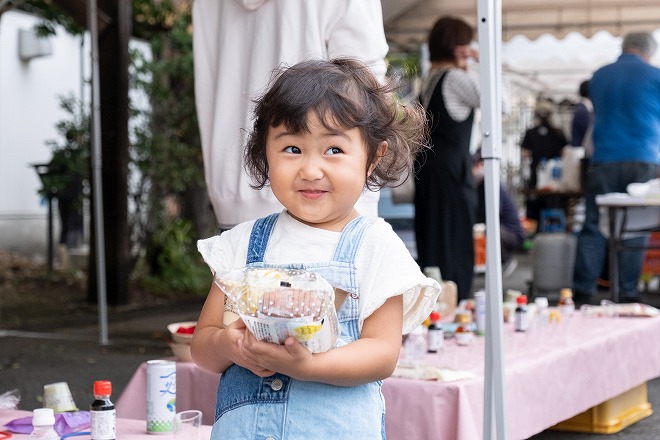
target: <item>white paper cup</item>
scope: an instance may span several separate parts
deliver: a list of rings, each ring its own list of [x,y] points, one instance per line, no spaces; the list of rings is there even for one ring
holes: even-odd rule
[[[53,409],[55,413],[70,411],[77,411],[78,409],[75,404],[69,388],[67,382],[59,382],[50,384],[44,385],[44,407]]]

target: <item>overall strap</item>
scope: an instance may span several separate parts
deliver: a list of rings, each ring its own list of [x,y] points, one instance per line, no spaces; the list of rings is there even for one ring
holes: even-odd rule
[[[343,230],[334,255],[333,260],[343,262],[352,263],[361,243],[362,239],[367,228],[373,223],[374,219],[368,219],[362,216],[353,220],[346,225]]]
[[[247,264],[264,261],[264,257],[270,235],[279,215],[277,212],[266,217],[256,220],[252,229],[249,241],[246,265]]]
[[[440,71],[435,71],[428,77],[422,93],[420,97],[420,102],[424,108],[424,109],[428,111],[429,106],[433,93],[437,86],[437,84],[443,80],[448,70],[442,70]]]

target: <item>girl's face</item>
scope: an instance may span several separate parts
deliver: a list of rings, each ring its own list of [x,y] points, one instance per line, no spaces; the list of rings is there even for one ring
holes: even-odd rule
[[[327,230],[341,231],[345,225],[359,215],[354,207],[365,186],[367,163],[367,153],[363,138],[359,129],[355,128],[347,130],[339,127],[329,130],[320,122],[314,111],[308,113],[309,132],[291,133],[283,124],[269,129],[266,144],[266,152],[269,170],[269,181],[274,194],[292,216],[305,224]]]

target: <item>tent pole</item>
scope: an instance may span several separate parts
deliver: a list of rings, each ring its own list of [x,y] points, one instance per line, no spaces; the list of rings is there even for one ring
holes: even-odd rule
[[[102,181],[101,130],[100,103],[99,62],[97,8],[96,0],[88,0],[88,26],[90,34],[92,70],[91,74],[92,84],[92,97],[91,101],[92,117],[91,129],[92,135],[92,180],[95,220],[95,231],[97,282],[97,300],[99,327],[99,345],[109,345],[108,332],[107,302],[105,260],[104,225]]]
[[[478,27],[480,67],[479,72],[481,96],[482,155],[484,162],[486,229],[486,266],[485,287],[487,312],[486,317],[484,394],[484,417],[483,440],[506,439],[506,420],[504,384],[503,351],[502,287],[499,208],[500,166],[502,135],[501,130],[502,96],[501,86],[502,80],[500,51],[501,45],[501,0],[478,0]],[[497,437],[492,437],[494,428]]]

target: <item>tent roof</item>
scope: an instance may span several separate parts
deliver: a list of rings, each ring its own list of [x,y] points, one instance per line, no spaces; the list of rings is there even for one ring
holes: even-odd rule
[[[598,31],[604,30],[616,36],[632,31],[652,31],[660,27],[660,1],[652,0],[502,0],[502,37],[506,42],[517,35],[523,35],[532,40],[547,32],[561,39],[570,32],[578,32],[590,37]],[[391,45],[402,50],[415,48],[425,41],[434,21],[442,15],[451,15],[459,17],[476,27],[477,21],[477,0],[382,0],[382,4],[386,35]]]

